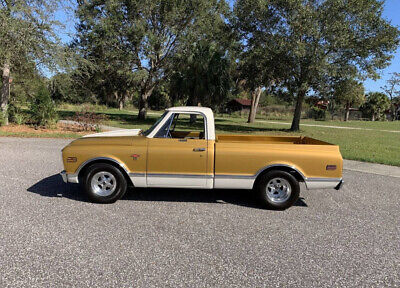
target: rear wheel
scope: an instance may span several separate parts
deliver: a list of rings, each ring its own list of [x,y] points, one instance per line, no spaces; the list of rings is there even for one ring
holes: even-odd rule
[[[89,197],[93,202],[100,203],[112,203],[123,197],[127,189],[127,182],[124,176],[120,170],[114,166],[106,163],[97,163],[90,166],[87,170],[83,178],[83,185],[86,192]]]
[[[287,172],[283,171],[270,171],[260,177],[263,177],[259,180],[257,188],[261,199],[268,208],[277,209],[286,209],[290,207],[298,200],[300,191],[300,187],[298,182],[294,176]]]

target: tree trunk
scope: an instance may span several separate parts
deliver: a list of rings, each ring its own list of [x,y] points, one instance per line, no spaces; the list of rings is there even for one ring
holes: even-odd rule
[[[2,70],[3,70],[2,77],[2,84],[0,98],[0,108],[2,113],[3,121],[3,125],[8,125],[8,114],[7,116],[8,105],[10,90],[10,82],[9,84],[10,76],[10,71],[9,64],[5,63]]]
[[[115,91],[114,93],[114,97],[118,104],[119,111],[120,109],[121,111],[124,107],[126,101],[127,95],[126,97],[126,92],[122,93],[122,92]]]
[[[148,97],[151,95],[154,88],[153,86],[152,88],[148,89],[143,89],[139,99],[139,108],[138,119],[141,120],[145,120],[147,116],[148,104]]]
[[[302,106],[305,96],[307,92],[307,89],[303,88],[299,88],[297,95],[297,99],[295,109],[294,116],[292,122],[292,124],[290,130],[293,131],[299,131],[300,129],[299,124],[300,126],[300,122]]]
[[[346,104],[346,108],[345,117],[344,121],[348,121],[349,120],[350,106],[351,105]]]
[[[393,104],[391,100],[391,120],[394,121],[396,120],[396,108],[394,104]]]
[[[375,113],[372,113],[372,121],[375,121]]]
[[[192,98],[189,102],[188,100],[190,106],[200,106],[200,103],[198,103],[197,97]],[[190,123],[191,125],[195,123],[197,119],[197,115],[195,114],[190,114]]]
[[[252,123],[254,122],[257,111],[258,106],[260,97],[261,96],[262,88],[263,87],[259,86],[253,92],[252,90],[252,95],[250,111],[247,123]]]

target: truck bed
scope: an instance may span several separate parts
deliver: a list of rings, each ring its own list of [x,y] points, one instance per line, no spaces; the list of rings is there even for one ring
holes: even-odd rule
[[[236,142],[240,143],[245,142],[249,142],[263,144],[296,144],[317,145],[332,145],[332,144],[322,141],[308,137],[300,136],[268,136],[246,135],[216,135],[216,143]]]

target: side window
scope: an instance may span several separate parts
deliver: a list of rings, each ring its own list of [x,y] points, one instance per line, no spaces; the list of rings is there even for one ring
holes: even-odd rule
[[[204,116],[199,114],[181,113],[174,113],[171,117],[156,134],[155,137],[160,138],[186,139],[205,139],[205,121]]]

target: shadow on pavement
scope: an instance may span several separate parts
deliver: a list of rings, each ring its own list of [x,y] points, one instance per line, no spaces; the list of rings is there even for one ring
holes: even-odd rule
[[[126,194],[122,200],[153,201],[180,202],[192,202],[207,203],[226,204],[230,204],[252,208],[265,209],[265,208],[252,190],[245,190],[217,189],[213,190],[189,189],[177,189],[155,188],[136,188]],[[304,201],[304,198],[300,198],[294,205],[295,206],[307,207],[307,205]]]
[[[27,191],[41,195],[41,196],[50,197],[66,198],[78,201],[88,202],[87,196],[80,192],[80,188],[78,184],[73,184],[71,183],[67,184],[63,182],[61,175],[57,174],[48,177],[41,180],[27,189]]]
[[[260,202],[253,191],[249,190],[211,190],[189,189],[139,188],[130,188],[121,200],[154,201],[177,202],[184,202],[226,204],[230,204],[247,207],[261,209],[265,208]],[[80,189],[79,185],[70,183],[65,184],[59,174],[55,174],[41,180],[27,189],[27,191],[38,194],[45,197],[60,197],[84,202],[88,202],[88,198]],[[308,207],[303,198],[300,198],[293,206]]]

